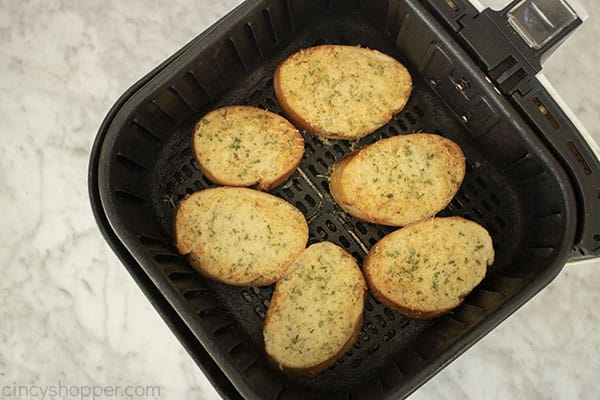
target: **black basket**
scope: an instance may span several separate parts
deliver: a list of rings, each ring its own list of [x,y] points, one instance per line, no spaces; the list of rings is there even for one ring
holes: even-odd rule
[[[302,399],[313,398],[354,399],[395,398],[406,396],[488,332],[550,282],[563,267],[574,241],[576,220],[573,188],[559,163],[517,112],[497,91],[445,29],[417,1],[307,1],[263,0],[244,3],[136,84],[115,105],[102,126],[94,146],[90,168],[90,194],[98,223],[111,245],[159,311],[224,397],[262,399]],[[417,131],[438,133],[459,143],[467,158],[467,174],[458,195],[440,215],[459,215],[484,225],[492,235],[497,257],[486,278],[455,311],[431,321],[416,321],[397,315],[369,295],[360,336],[353,348],[321,375],[312,379],[289,378],[271,367],[265,357],[261,328],[273,287],[238,288],[211,281],[196,273],[174,248],[171,229],[174,205],[187,194],[214,185],[201,174],[191,154],[191,132],[196,121],[206,112],[223,105],[250,104],[281,113],[273,93],[272,78],[276,65],[298,49],[322,43],[358,44],[388,53],[409,67],[415,87],[407,107],[388,124],[357,143],[321,139],[305,134],[305,154],[300,166],[289,180],[271,192],[300,208],[310,224],[310,243],[327,240],[342,246],[361,262],[370,247],[393,228],[361,222],[343,212],[333,201],[328,190],[329,167],[352,150],[384,137]]]

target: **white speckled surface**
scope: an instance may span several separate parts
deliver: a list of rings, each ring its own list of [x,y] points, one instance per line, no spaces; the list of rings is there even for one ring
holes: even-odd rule
[[[0,0],[0,210],[0,259],[3,271],[0,287],[0,387],[16,385],[160,385],[162,398],[217,398],[215,391],[146,299],[100,235],[90,209],[86,185],[88,156],[98,127],[111,105],[131,84],[237,4],[238,0],[184,1],[30,1]],[[567,267],[554,282],[491,333],[412,395],[410,399],[598,399],[597,385],[600,367],[600,264]],[[546,75],[596,139],[600,138],[599,117],[600,9],[594,0],[585,0],[591,18],[546,65]]]

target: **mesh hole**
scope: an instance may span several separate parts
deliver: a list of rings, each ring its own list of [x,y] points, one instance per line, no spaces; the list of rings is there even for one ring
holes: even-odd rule
[[[345,44],[346,45],[351,44],[351,41],[345,36],[340,36],[340,42],[341,44]]]
[[[163,249],[166,245],[164,240],[162,239],[157,238],[143,235],[139,235],[138,238],[142,244],[148,247],[163,247]]]
[[[387,319],[392,321],[396,319],[396,317],[393,311],[386,307],[385,309],[384,307],[384,313]]]
[[[480,177],[476,177],[475,180],[475,181],[481,188],[485,190],[488,186],[486,182]]]
[[[463,207],[463,205],[461,201],[457,198],[456,198],[452,200],[451,205],[454,208],[458,210],[462,209]]]
[[[208,291],[203,288],[201,289],[187,290],[184,294],[184,296],[187,300],[191,300],[205,297],[208,295]]]
[[[191,147],[185,147],[181,150],[180,155],[185,158],[189,158],[191,156],[192,150],[191,152]]]
[[[492,202],[497,205],[500,205],[500,200],[496,194],[492,193],[490,193],[489,197]]]
[[[316,206],[317,202],[308,194],[304,196],[305,201],[307,202],[309,206],[313,207]]]
[[[294,189],[296,189],[296,191],[301,192],[303,189],[302,182],[298,179],[294,178],[292,181],[292,186],[293,184]]]
[[[367,229],[365,225],[361,222],[357,222],[356,224],[356,228],[358,229],[360,233],[365,234],[367,233]]]
[[[248,291],[242,289],[241,294],[242,297],[246,302],[251,303],[253,302],[253,299],[251,295]]]
[[[345,153],[344,149],[338,144],[334,144],[333,149],[340,155],[344,155]]]
[[[341,243],[344,248],[349,249],[351,244],[350,242],[345,236],[341,235],[338,238],[340,243]]]
[[[390,130],[383,130],[385,131],[381,131],[380,136],[383,140],[383,138],[388,138],[392,136],[392,134]]]
[[[302,202],[298,201],[296,202],[295,203],[296,207],[304,214],[307,214],[308,210],[304,204]]]
[[[262,92],[261,91],[257,89],[248,96],[248,99],[250,103],[254,103],[258,101],[260,98],[262,94]]]
[[[488,211],[492,211],[492,207],[491,206],[487,201],[488,200],[483,200],[482,199],[481,204],[483,207],[484,208]]]
[[[395,336],[396,332],[394,329],[392,329],[384,334],[383,339],[384,342],[388,342],[390,340]]]
[[[209,308],[197,312],[197,313],[202,319],[212,316],[219,316],[223,314],[221,307],[217,306]]]
[[[367,332],[363,329],[362,329],[359,334],[360,339],[364,342],[366,342],[370,340],[370,337]]]
[[[328,170],[329,166],[329,165],[326,161],[321,158],[317,158],[317,160],[316,160],[319,165],[326,170]]]
[[[320,227],[319,226],[316,230],[317,233],[322,240],[324,240],[328,238],[328,234],[326,230],[324,228]]]
[[[487,223],[484,225],[486,229],[487,229],[490,234],[494,235],[498,233],[498,232],[495,227],[488,223]],[[471,219],[473,218],[468,218]]]
[[[294,196],[294,194],[292,190],[288,188],[284,188],[283,191],[285,196],[289,199],[293,198]]]
[[[331,220],[327,219],[325,222],[326,227],[332,232],[336,232],[337,231],[337,227],[336,226]]]
[[[379,344],[375,343],[374,345],[370,346],[367,350],[367,354],[370,355],[379,350],[380,346]]]
[[[196,276],[196,273],[193,271],[173,271],[175,272],[171,272],[167,275],[170,280],[175,282],[180,281],[186,281]]]
[[[262,320],[264,320],[265,316],[265,313],[262,307],[259,306],[255,306],[254,309],[255,314]]]
[[[212,183],[206,175],[203,175],[202,178],[203,180],[205,185],[212,185]]]
[[[377,334],[378,332],[378,330],[375,325],[371,321],[367,321],[365,325],[366,329],[367,329],[373,334]]]
[[[506,226],[506,224],[504,220],[499,216],[495,216],[494,219],[500,228],[505,228]]]
[[[184,182],[185,181],[185,177],[180,173],[179,172],[175,172],[174,174],[174,178],[176,181],[176,182],[180,184]]]
[[[397,119],[397,123],[399,127],[402,131],[407,131],[408,129],[408,128],[404,122],[399,118]]]
[[[478,191],[477,190],[473,185],[469,183],[469,184],[466,185],[466,187],[470,193],[471,191],[471,193],[476,196],[478,195]]]
[[[265,100],[267,104],[269,109],[274,110],[278,110],[279,108],[277,104],[272,98],[269,97],[265,99]]]
[[[191,160],[190,158],[190,165],[197,171],[201,170],[200,169],[200,168],[196,161],[192,158]]]

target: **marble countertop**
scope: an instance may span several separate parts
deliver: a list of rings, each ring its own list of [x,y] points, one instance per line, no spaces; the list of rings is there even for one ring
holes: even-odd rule
[[[219,396],[152,307],[100,235],[92,215],[87,194],[87,168],[89,153],[98,128],[111,105],[131,84],[235,6],[239,0],[209,1],[108,0],[72,1],[0,1],[0,206],[1,210],[0,255],[3,271],[0,287],[0,387],[59,385],[74,387],[93,386],[159,385],[161,398],[176,399],[188,398],[215,399]],[[410,399],[597,399],[600,370],[600,264],[568,266],[551,284],[491,333],[415,392]],[[600,138],[600,80],[598,76],[600,61],[600,9],[594,0],[584,0],[591,17],[546,65],[546,75],[596,139]],[[8,390],[0,397],[10,398]]]

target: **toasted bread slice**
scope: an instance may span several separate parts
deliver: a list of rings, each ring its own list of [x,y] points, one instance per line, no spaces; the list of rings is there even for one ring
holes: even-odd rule
[[[491,237],[485,229],[476,223],[459,217],[431,218],[405,227],[388,234],[372,247],[364,262],[364,273],[373,295],[387,306],[410,318],[426,319],[435,317],[445,313],[460,305],[464,298],[479,284],[486,274],[487,268],[494,262],[494,251]]]
[[[282,182],[293,173],[301,161],[304,150],[303,138],[296,128],[284,118],[276,114],[255,107],[245,106],[228,106],[211,111],[196,124],[193,136],[193,154],[203,173],[212,181],[219,184],[231,186],[248,186],[257,185],[257,189],[268,191]]]
[[[354,343],[361,328],[366,286],[364,279],[355,259],[339,246],[329,242],[321,242],[309,246],[295,262],[285,277],[277,283],[276,287],[267,312],[263,333],[266,351],[271,361],[280,369],[291,374],[307,377],[314,377],[334,363],[336,359],[350,349]]]
[[[355,217],[369,222],[393,226],[403,226],[432,216],[446,207],[458,191],[464,177],[466,167],[465,158],[459,146],[452,141],[441,136],[432,134],[407,134],[380,140],[346,157],[336,164],[330,177],[330,191],[336,202],[347,212]]]
[[[295,124],[306,131],[326,138],[343,139],[354,139],[363,137],[384,125],[398,112],[403,109],[409,98],[412,88],[412,82],[408,70],[394,58],[378,51],[356,46],[332,45],[322,45],[301,50],[293,54],[281,63],[276,70],[274,78],[274,90],[279,103],[286,114]]]
[[[232,285],[247,286],[259,286],[271,284],[277,281],[305,248],[308,238],[308,226],[303,214],[293,206],[285,201],[269,194],[248,188],[219,187],[200,191],[188,196],[181,201],[176,211],[174,229],[176,247],[181,254],[187,255],[192,266],[207,277]]]

